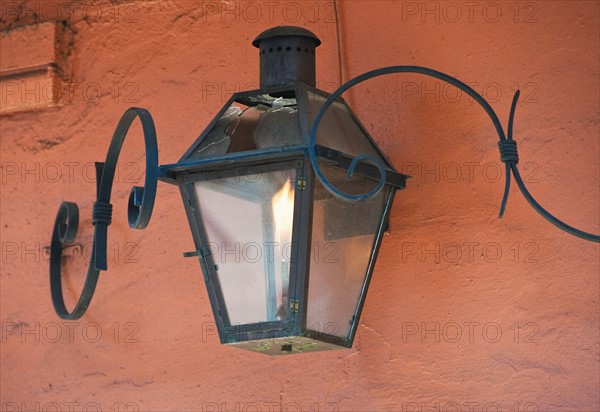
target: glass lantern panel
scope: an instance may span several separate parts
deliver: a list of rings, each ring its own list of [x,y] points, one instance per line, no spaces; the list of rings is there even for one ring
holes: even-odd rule
[[[316,144],[331,148],[354,157],[363,154],[371,155],[381,160],[385,166],[389,166],[387,161],[382,157],[370,139],[356,120],[347,106],[343,102],[336,101],[326,111],[319,125],[316,138]],[[311,126],[319,111],[325,102],[326,98],[318,94],[309,91],[307,94],[310,112]]]
[[[206,247],[211,253],[229,319],[231,325],[283,320],[287,318],[292,228],[293,222],[296,168],[279,168],[252,174],[234,174],[230,172],[214,173],[194,184],[202,221],[208,241]]]
[[[259,150],[288,145],[297,145],[302,144],[302,140],[298,112],[294,99],[282,99],[280,104],[276,99],[271,106],[259,105],[250,107],[235,101],[231,106],[227,108],[216,122],[212,129],[205,134],[201,141],[186,160],[194,160],[231,153]]]
[[[374,198],[361,202],[350,202],[339,199],[330,194],[319,181],[315,188],[315,199],[313,213],[310,270],[307,313],[307,328],[316,331],[345,338],[349,336],[353,320],[362,291],[369,266],[377,232],[384,212],[389,190],[387,186]],[[329,180],[346,193],[355,195],[369,192],[377,183],[356,175],[350,179],[346,179],[346,171],[322,165],[322,169]]]

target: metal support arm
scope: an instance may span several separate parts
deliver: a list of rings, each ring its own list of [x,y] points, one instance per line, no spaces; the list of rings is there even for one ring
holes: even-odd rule
[[[512,136],[514,115],[520,92],[516,92],[512,103],[508,125],[507,134],[505,134],[497,115],[487,101],[471,87],[457,79],[439,71],[419,66],[390,66],[374,70],[355,77],[342,85],[328,97],[315,118],[311,132],[309,149],[310,159],[316,175],[327,190],[333,195],[343,200],[352,201],[360,201],[373,197],[381,190],[386,179],[386,173],[381,161],[373,156],[365,154],[357,156],[348,169],[348,179],[352,176],[355,168],[360,161],[368,162],[377,166],[380,172],[380,184],[368,193],[357,195],[349,195],[341,191],[329,182],[321,170],[317,161],[316,147],[316,138],[318,127],[327,109],[346,91],[356,85],[372,78],[384,75],[398,73],[417,73],[433,77],[451,84],[471,96],[486,112],[492,121],[500,139],[498,143],[501,155],[501,159],[505,164],[506,173],[505,188],[500,210],[499,217],[503,216],[508,198],[511,179],[511,172],[522,194],[529,203],[540,215],[560,229],[575,236],[594,242],[600,242],[600,236],[585,232],[569,225],[558,219],[543,208],[528,191],[521,177],[517,166],[518,160],[517,145]]]
[[[68,311],[64,302],[61,277],[63,244],[74,241],[77,233],[79,221],[79,210],[76,203],[63,202],[58,211],[53,230],[50,251],[50,281],[52,300],[56,312],[62,319],[73,320],[80,318],[88,308],[96,287],[100,271],[107,270],[107,237],[108,227],[111,223],[112,207],[110,200],[113,182],[118,159],[124,140],[133,121],[139,116],[143,129],[146,154],[146,174],[144,187],[134,186],[131,190],[128,203],[128,219],[130,228],[144,229],[150,221],[156,194],[158,170],[158,152],[155,127],[150,112],[141,108],[130,108],[123,115],[116,128],[104,163],[96,163],[97,198],[94,204],[92,221],[94,225],[93,247],[86,280],[81,294],[72,312]]]

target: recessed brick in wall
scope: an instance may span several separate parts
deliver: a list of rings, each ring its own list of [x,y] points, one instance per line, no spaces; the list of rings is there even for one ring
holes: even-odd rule
[[[0,115],[55,106],[59,104],[64,82],[70,77],[67,61],[72,40],[72,32],[61,22],[46,22],[0,33]]]

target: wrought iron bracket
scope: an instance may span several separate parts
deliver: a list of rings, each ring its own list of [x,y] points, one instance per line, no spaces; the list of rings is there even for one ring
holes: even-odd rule
[[[141,108],[130,108],[122,116],[116,128],[111,141],[105,162],[96,164],[96,177],[97,187],[92,219],[94,227],[93,247],[87,275],[82,292],[73,310],[69,312],[65,305],[62,289],[62,252],[66,244],[73,242],[77,234],[79,222],[79,208],[75,202],[63,202],[60,206],[55,220],[50,248],[50,282],[52,299],[55,311],[61,319],[72,320],[80,318],[86,311],[92,299],[98,280],[100,271],[107,270],[107,236],[112,217],[112,206],[110,202],[113,182],[118,160],[123,143],[133,121],[139,116],[143,130],[146,156],[146,171],[144,187],[133,186],[131,190],[128,203],[128,220],[130,228],[143,229],[149,224],[152,213],[156,195],[158,172],[158,149],[154,122],[149,112]]]
[[[356,202],[371,198],[380,192],[386,179],[386,171],[382,162],[374,156],[363,154],[355,157],[349,165],[347,175],[349,179],[357,167],[362,163],[374,165],[379,170],[379,184],[368,193],[356,195],[350,195],[343,192],[328,181],[317,162],[318,146],[315,142],[319,125],[328,108],[346,91],[356,85],[372,78],[384,75],[400,73],[415,73],[429,76],[453,85],[470,96],[485,110],[492,122],[499,137],[498,145],[500,152],[501,161],[505,163],[505,187],[500,209],[499,218],[503,216],[507,204],[511,180],[511,174],[523,196],[537,213],[561,230],[583,239],[595,242],[600,242],[600,236],[586,232],[569,225],[555,217],[536,201],[526,187],[521,177],[517,166],[518,160],[517,145],[513,137],[513,125],[516,107],[520,93],[517,89],[511,107],[506,134],[496,113],[487,101],[472,88],[460,80],[441,72],[429,68],[418,66],[389,66],[367,72],[352,79],[343,84],[329,96],[321,107],[315,118],[310,135],[309,150],[310,159],[313,169],[319,180],[332,195],[343,200]]]
[[[98,280],[100,271],[107,270],[107,234],[112,216],[111,193],[117,162],[124,140],[133,121],[139,116],[143,128],[146,156],[146,174],[144,187],[134,186],[131,190],[128,203],[128,219],[130,228],[143,229],[149,224],[155,200],[157,181],[160,174],[155,126],[150,113],[143,108],[130,108],[123,115],[116,128],[104,163],[96,163],[97,187],[96,200],[93,207],[92,221],[94,225],[93,249],[83,290],[73,310],[69,313],[64,302],[61,277],[63,249],[73,242],[77,234],[79,219],[79,210],[77,204],[64,201],[60,206],[55,220],[50,248],[50,281],[52,300],[56,313],[63,319],[72,320],[80,318],[86,311],[92,299]],[[317,161],[318,154],[323,155],[322,148],[315,144],[318,127],[326,111],[341,94],[355,85],[374,77],[396,73],[417,73],[433,77],[451,84],[471,96],[486,112],[492,121],[499,137],[498,145],[506,170],[505,189],[500,211],[501,218],[507,202],[511,179],[511,172],[523,196],[539,214],[563,231],[590,241],[600,242],[600,236],[585,232],[568,225],[547,212],[530,194],[521,178],[516,165],[518,161],[517,145],[512,136],[514,115],[519,95],[517,90],[513,100],[506,134],[493,109],[486,100],[468,85],[446,74],[421,66],[390,66],[365,73],[347,82],[328,97],[315,118],[311,132],[308,150],[313,169],[318,178],[328,191],[338,198],[349,201],[361,201],[372,197],[381,191],[386,181],[393,181],[380,160],[370,155],[362,154],[350,159],[338,153],[328,153],[347,169],[348,179],[356,172],[362,172],[379,181],[376,187],[366,194],[350,195],[342,192],[328,181],[321,170]],[[198,252],[190,252],[184,256],[197,256]],[[403,187],[403,181],[397,184]]]

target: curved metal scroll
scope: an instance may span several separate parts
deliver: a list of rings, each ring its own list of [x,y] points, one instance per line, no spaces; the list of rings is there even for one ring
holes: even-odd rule
[[[310,136],[309,155],[315,173],[325,188],[333,195],[343,200],[352,201],[361,201],[377,195],[382,188],[385,180],[385,171],[383,163],[378,159],[372,156],[364,154],[357,157],[350,166],[348,172],[348,179],[352,176],[355,166],[362,161],[368,161],[375,164],[380,172],[380,184],[368,193],[357,195],[350,195],[341,191],[328,181],[318,165],[316,154],[316,136],[319,125],[325,113],[338,97],[353,86],[372,78],[388,74],[399,73],[418,73],[433,77],[451,84],[468,94],[485,110],[495,127],[500,140],[498,143],[501,155],[501,160],[505,163],[506,173],[505,188],[500,210],[499,217],[503,215],[508,198],[510,188],[511,172],[522,194],[529,203],[540,215],[560,229],[577,237],[596,242],[600,242],[600,236],[584,232],[561,221],[544,209],[533,197],[526,188],[517,168],[518,158],[516,141],[512,138],[513,123],[516,106],[520,93],[516,92],[512,103],[508,126],[508,138],[504,131],[496,113],[485,99],[471,87],[457,79],[439,71],[419,66],[390,66],[367,72],[352,79],[342,85],[328,97],[315,118]]]
[[[110,201],[113,182],[118,159],[124,140],[133,121],[139,116],[143,129],[146,154],[146,174],[144,187],[135,186],[131,189],[128,205],[128,219],[130,228],[144,229],[150,221],[156,194],[158,170],[158,150],[154,122],[149,112],[141,108],[130,108],[123,115],[116,128],[104,163],[96,163],[97,181],[97,198],[94,204],[92,221],[95,227],[92,252],[85,283],[81,294],[72,312],[68,311],[64,302],[61,277],[63,245],[74,240],[78,231],[79,213],[77,204],[70,202],[63,202],[58,211],[53,230],[50,251],[50,282],[52,299],[55,311],[61,319],[72,320],[80,318],[88,308],[96,287],[100,271],[107,270],[107,238],[108,226],[111,222],[112,208]]]

